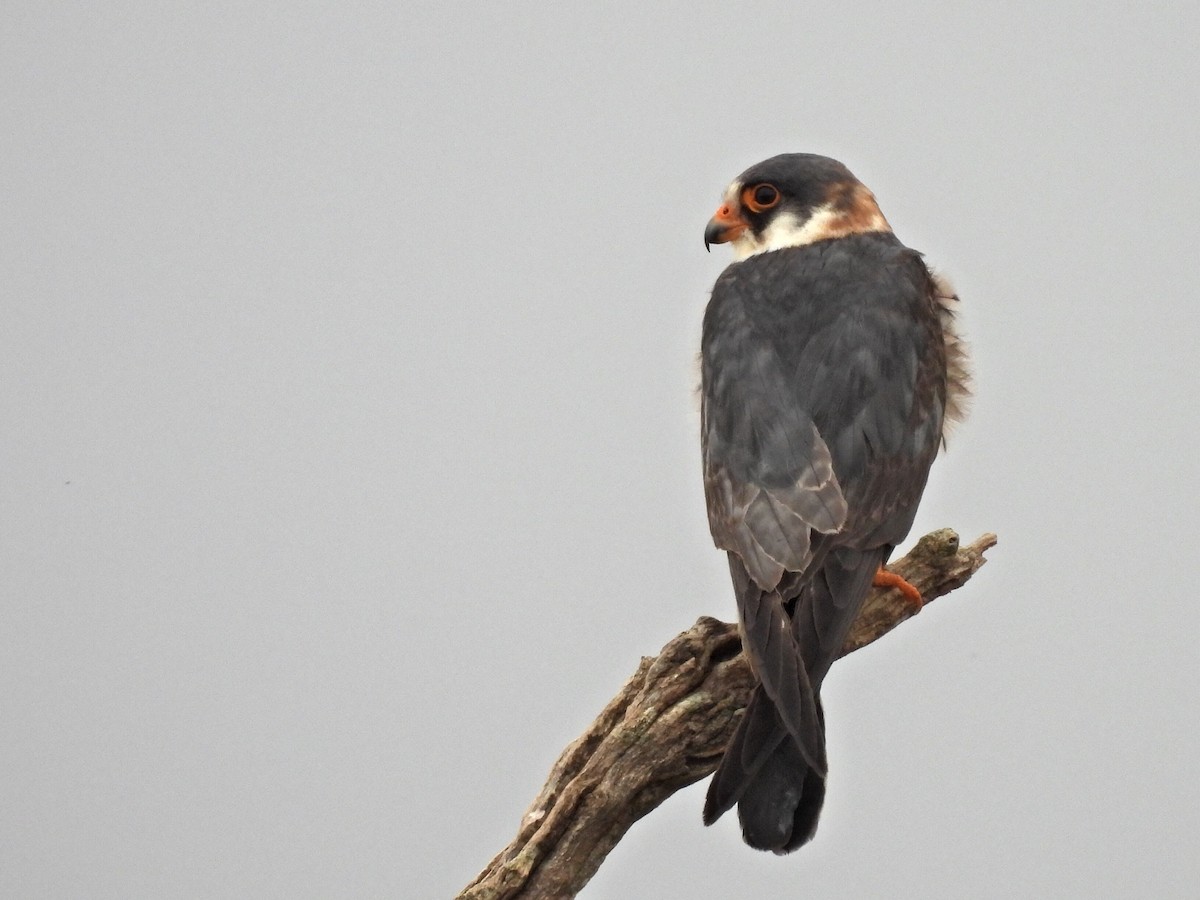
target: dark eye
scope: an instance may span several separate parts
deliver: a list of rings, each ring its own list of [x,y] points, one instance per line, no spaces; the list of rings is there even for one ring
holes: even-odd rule
[[[773,207],[780,201],[780,195],[778,191],[773,185],[764,183],[747,188],[743,194],[743,202],[753,212],[757,213]]]
[[[774,205],[778,199],[778,191],[772,185],[760,185],[755,188],[754,199],[759,206],[768,207]]]

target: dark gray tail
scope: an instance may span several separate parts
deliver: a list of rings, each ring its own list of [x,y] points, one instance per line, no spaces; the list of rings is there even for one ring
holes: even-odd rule
[[[711,824],[736,803],[745,841],[753,848],[784,854],[795,850],[813,838],[825,795],[825,776],[807,763],[795,740],[785,728],[773,704],[761,686],[756,688],[744,715],[710,784],[704,811],[704,823]],[[823,729],[819,737],[822,763],[824,759],[823,715],[818,696],[817,703]]]
[[[832,662],[837,658],[879,566],[890,551],[890,545],[863,552],[840,547],[826,554],[818,571],[794,599],[782,604],[780,593],[760,590],[734,556],[730,561],[746,652],[760,681],[713,778],[706,801],[703,820],[709,825],[737,803],[745,840],[750,846],[783,854],[799,848],[814,836],[825,793],[826,754],[824,713],[818,693]],[[791,630],[781,638],[782,626]]]

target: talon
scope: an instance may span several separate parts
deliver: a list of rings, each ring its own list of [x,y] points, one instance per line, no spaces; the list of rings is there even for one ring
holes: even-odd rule
[[[898,590],[909,603],[914,614],[920,611],[923,607],[923,600],[919,590],[901,576],[880,566],[873,579],[873,586],[878,587]]]

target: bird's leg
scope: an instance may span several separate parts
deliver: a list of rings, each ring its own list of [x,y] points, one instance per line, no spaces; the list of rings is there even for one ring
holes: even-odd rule
[[[919,590],[901,576],[887,570],[881,566],[876,573],[873,580],[873,586],[898,590],[909,603],[912,608],[912,614],[919,612],[923,606],[923,600]]]

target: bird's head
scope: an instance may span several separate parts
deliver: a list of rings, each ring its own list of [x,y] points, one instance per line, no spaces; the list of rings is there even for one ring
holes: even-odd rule
[[[813,154],[782,154],[746,169],[726,190],[722,203],[704,231],[706,249],[713,243],[731,243],[736,260],[741,260],[755,254],[865,232],[891,231],[872,194],[845,166],[833,159]]]

